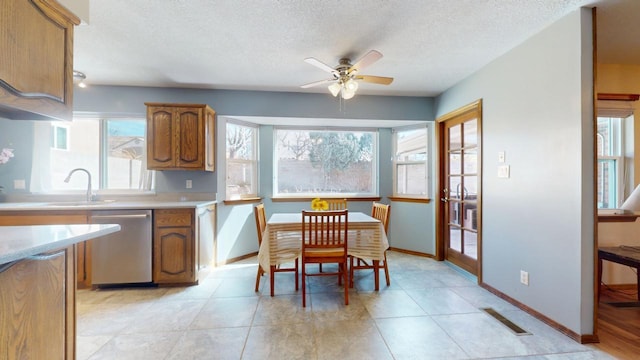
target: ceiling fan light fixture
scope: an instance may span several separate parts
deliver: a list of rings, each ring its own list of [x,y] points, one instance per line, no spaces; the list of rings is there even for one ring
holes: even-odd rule
[[[328,89],[335,98],[340,92],[342,88],[341,84],[337,82],[334,83],[328,86]]]
[[[346,89],[355,93],[357,91],[358,87],[358,82],[353,79],[349,79],[349,80],[345,82],[344,86]]]
[[[344,87],[342,90],[342,98],[346,100],[353,98],[355,95],[355,91],[349,90],[348,88]]]

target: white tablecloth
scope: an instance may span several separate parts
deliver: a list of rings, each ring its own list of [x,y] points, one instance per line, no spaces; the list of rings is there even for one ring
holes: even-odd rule
[[[268,272],[271,265],[278,265],[294,261],[301,253],[301,233],[302,213],[275,213],[268,220],[263,236],[258,256],[258,260],[263,269]],[[384,260],[384,252],[389,246],[388,241],[382,224],[379,220],[360,212],[348,212],[348,254],[360,258],[372,260]]]

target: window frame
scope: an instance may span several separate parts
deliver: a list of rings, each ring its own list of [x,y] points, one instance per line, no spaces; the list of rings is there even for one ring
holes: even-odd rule
[[[43,136],[47,130],[50,141],[55,141],[56,128],[66,128],[66,135],[67,149],[54,148],[53,143],[48,144],[49,157],[56,152],[74,152],[72,133],[78,133],[73,128],[73,123],[92,121],[97,123],[99,142],[97,155],[94,160],[97,164],[98,174],[91,171],[93,190],[97,195],[142,195],[155,193],[155,171],[147,169],[140,179],[142,186],[137,188],[105,188],[106,178],[108,171],[108,134],[106,130],[108,121],[116,121],[131,120],[146,122],[146,118],[134,115],[128,116],[105,116],[100,114],[88,113],[74,114],[73,121],[65,123],[50,121],[34,128],[35,132],[40,132]],[[51,169],[47,166],[45,171],[41,171],[35,162],[33,165],[30,186],[30,192],[37,194],[73,194],[86,193],[86,188],[79,189],[75,187],[62,187],[52,182],[42,184],[40,181],[33,181],[42,177],[51,176]],[[145,130],[144,135],[145,147],[142,153],[141,164],[142,169],[146,169],[146,144],[147,140]],[[47,151],[43,147],[40,151]],[[67,171],[73,170],[71,166]],[[49,126],[46,131],[44,126]]]
[[[422,124],[417,124],[392,128],[392,156],[393,178],[393,197],[396,198],[421,199],[429,199],[430,193],[429,191],[431,182],[430,169],[430,164],[432,152],[430,150],[430,144],[429,140],[430,130],[429,124],[426,123]],[[424,129],[426,141],[424,145],[425,155],[425,160],[421,161],[398,161],[398,133],[408,131],[413,131],[418,129]],[[423,163],[425,170],[424,194],[400,193],[398,191],[398,167],[404,165],[419,165]]]
[[[225,171],[226,173],[224,185],[226,201],[241,201],[247,199],[259,198],[260,185],[259,164],[259,134],[260,128],[258,124],[234,119],[226,119],[225,124]],[[252,139],[252,159],[229,159],[227,149],[228,145],[227,138],[229,124],[254,129]],[[243,194],[239,197],[231,197],[228,191],[229,186],[228,177],[230,164],[250,164],[253,170],[252,173],[251,192],[247,194]]]
[[[614,171],[616,179],[615,184],[615,200],[612,205],[606,208],[602,207],[604,209],[618,208],[625,200],[624,192],[625,184],[625,174],[624,148],[625,128],[624,123],[628,117],[597,115],[596,122],[600,119],[609,119],[609,138],[607,151],[610,155],[600,155],[600,150],[596,141],[596,151],[597,159],[596,172],[600,163],[613,162],[615,169]],[[600,174],[597,174],[596,179],[597,192],[595,194],[599,196],[599,189],[604,186],[599,182]],[[597,123],[596,126],[596,137],[603,138],[600,143],[604,148],[604,140],[601,133],[597,131]],[[598,208],[601,209],[598,196],[596,200]],[[612,122],[611,119],[617,119],[618,121]],[[601,152],[606,153],[603,147]]]
[[[273,127],[273,143],[272,147],[273,177],[273,185],[272,190],[273,198],[282,199],[304,199],[320,197],[325,198],[379,198],[379,156],[380,136],[378,128],[368,127],[346,126],[302,126],[278,125]],[[317,132],[367,132],[372,134],[372,142],[371,179],[371,192],[327,192],[323,193],[313,192],[285,193],[278,192],[279,177],[278,170],[279,157],[278,154],[278,130]]]

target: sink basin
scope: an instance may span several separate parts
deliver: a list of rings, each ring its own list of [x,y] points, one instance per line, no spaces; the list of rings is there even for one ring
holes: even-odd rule
[[[115,200],[100,200],[96,201],[92,201],[90,202],[84,201],[70,201],[56,202],[44,203],[44,205],[49,206],[53,206],[62,207],[67,206],[71,207],[78,206],[94,206],[103,205],[115,202]]]

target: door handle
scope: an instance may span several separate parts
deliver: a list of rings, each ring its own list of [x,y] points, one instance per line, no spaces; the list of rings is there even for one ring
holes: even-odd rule
[[[445,197],[446,198],[441,198],[440,200],[445,203],[446,203],[450,200],[449,199]]]

